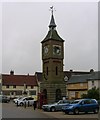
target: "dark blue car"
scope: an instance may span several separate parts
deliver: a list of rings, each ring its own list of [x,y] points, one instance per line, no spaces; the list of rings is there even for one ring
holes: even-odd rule
[[[62,110],[64,112],[67,114],[70,114],[68,113],[73,112],[75,114],[79,114],[79,112],[85,112],[86,113],[91,112],[98,113],[99,111],[99,106],[98,102],[94,99],[78,99],[80,100],[75,100],[70,104],[63,107]]]

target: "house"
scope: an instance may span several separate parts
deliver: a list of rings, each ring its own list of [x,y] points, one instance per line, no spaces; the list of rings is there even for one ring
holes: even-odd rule
[[[73,75],[69,80],[67,83],[67,85],[68,95],[69,99],[74,99],[81,98],[81,97],[82,94],[86,94],[88,89],[88,85],[87,80],[90,76],[90,74],[85,74],[83,75]]]
[[[85,71],[73,71],[75,70],[64,71],[64,80],[66,83],[66,97],[71,99],[76,97],[75,96],[76,93],[76,96],[80,96],[77,94],[79,94],[77,90],[75,93],[74,89],[76,90],[78,86],[79,88],[80,84],[81,83],[76,83],[80,81],[78,80],[80,76],[84,76],[85,74],[85,76],[89,74],[94,70],[92,68],[89,72]],[[83,89],[87,89],[87,86],[86,88],[87,84],[86,86],[84,82],[83,87]],[[85,92],[86,91],[82,92],[85,93]],[[82,86],[82,83],[81,84]]]
[[[5,95],[10,96],[8,97],[13,98],[19,96],[31,96],[35,98],[37,101],[38,89],[38,84],[36,78],[36,76],[34,75],[28,75],[30,74],[26,75],[14,75],[14,71],[10,71],[10,74],[2,74],[2,93]]]
[[[90,70],[90,73],[86,74],[75,74],[71,76],[67,83],[68,98],[71,99],[77,99],[81,98],[82,93],[83,94],[87,94],[87,91],[92,88],[95,87],[97,88],[100,87],[100,74],[97,73],[100,73],[100,72],[95,72],[92,70]]]
[[[0,73],[0,94],[2,94],[2,88],[1,90],[2,82],[2,77]]]
[[[35,74],[38,85],[38,93],[40,93],[40,85],[43,80],[42,72],[36,72]]]
[[[89,79],[87,80],[88,82],[88,90],[93,88],[94,87],[99,88],[100,90],[100,71],[95,71],[97,72],[93,72],[93,73]]]

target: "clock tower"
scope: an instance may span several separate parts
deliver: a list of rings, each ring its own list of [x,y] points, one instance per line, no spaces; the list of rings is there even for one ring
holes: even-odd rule
[[[56,28],[56,26],[53,13],[53,7],[51,7],[51,9],[52,13],[50,22],[49,26],[49,30],[46,36],[42,41],[41,44],[42,42],[42,53],[43,69],[43,81],[40,86],[40,92],[44,94],[44,98],[48,103],[57,101],[61,99],[65,96],[66,96],[66,85],[64,81],[63,68],[64,51],[64,41],[58,34]]]

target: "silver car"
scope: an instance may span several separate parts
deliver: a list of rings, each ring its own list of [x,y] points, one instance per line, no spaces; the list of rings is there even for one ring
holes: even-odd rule
[[[56,103],[43,105],[42,108],[44,111],[53,111],[51,112],[56,111],[61,111],[63,106],[67,105],[71,102],[68,100],[61,100]]]
[[[13,99],[13,101],[16,105],[18,103],[16,102],[24,97],[19,97],[15,99]]]
[[[33,105],[35,100],[33,99],[35,98],[29,97],[24,97],[18,100],[17,101],[17,105],[22,106],[26,104],[26,105],[30,104],[28,105]]]

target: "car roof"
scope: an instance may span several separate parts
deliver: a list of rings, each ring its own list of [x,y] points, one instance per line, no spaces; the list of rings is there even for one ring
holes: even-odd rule
[[[86,98],[84,99],[76,99],[76,101],[88,100],[95,100],[96,102],[96,99]]]

